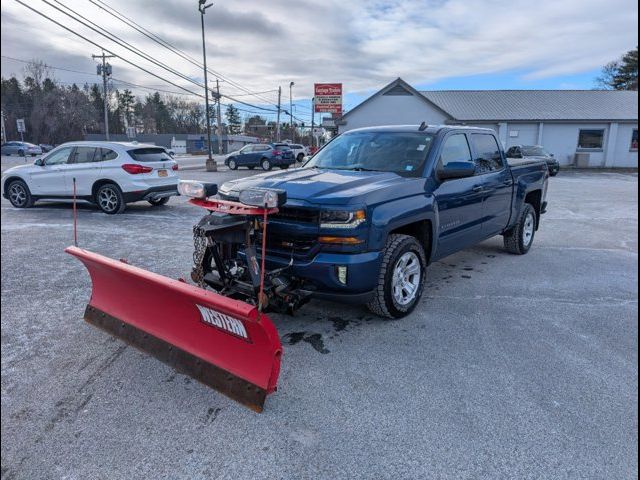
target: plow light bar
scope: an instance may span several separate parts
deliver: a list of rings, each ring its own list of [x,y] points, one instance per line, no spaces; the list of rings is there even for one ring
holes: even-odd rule
[[[189,180],[180,180],[178,186],[178,190],[181,195],[190,197],[204,199],[214,195],[218,192],[217,184],[201,182]]]
[[[240,192],[239,197],[240,203],[251,206],[271,208],[276,208],[285,204],[287,199],[285,190],[273,189],[251,188]]]

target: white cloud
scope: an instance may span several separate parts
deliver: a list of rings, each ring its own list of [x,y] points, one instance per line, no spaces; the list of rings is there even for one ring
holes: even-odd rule
[[[449,77],[519,70],[534,78],[583,72],[603,65],[637,44],[637,3],[626,0],[581,0],[536,2],[521,0],[449,0],[427,1],[289,0],[231,0],[213,3],[206,16],[209,66],[255,91],[268,90],[294,81],[297,97],[310,97],[314,81],[343,81],[346,91],[361,91],[378,88],[399,75],[413,83],[426,83]],[[90,54],[99,53],[97,48],[80,40],[14,2],[2,2],[2,54],[21,58],[40,58],[53,65],[93,71]],[[153,32],[178,45],[199,61],[201,57],[200,20],[194,1],[104,0],[111,5]],[[67,5],[149,53],[155,58],[194,78],[202,78],[199,69],[116,20],[85,0],[61,0]],[[113,43],[78,25],[41,1],[29,0],[30,5],[43,11],[106,47]],[[161,85],[160,81],[114,59],[114,76],[145,85]],[[138,60],[150,69],[187,86],[186,82],[151,65],[149,61]],[[19,70],[19,66],[2,59],[3,76]],[[112,48],[133,61],[137,56],[118,47]],[[223,83],[223,91],[239,93],[233,86]]]

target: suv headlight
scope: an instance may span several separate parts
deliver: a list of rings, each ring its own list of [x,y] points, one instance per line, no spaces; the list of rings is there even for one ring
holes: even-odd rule
[[[320,211],[320,228],[354,228],[366,221],[366,215],[364,210],[350,211],[342,211],[339,210],[335,211]]]

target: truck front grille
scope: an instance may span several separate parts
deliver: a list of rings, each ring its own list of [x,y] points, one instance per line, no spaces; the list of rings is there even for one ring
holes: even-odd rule
[[[306,223],[318,223],[318,212],[313,210],[303,208],[289,207],[281,207],[276,215],[271,217],[278,220]]]

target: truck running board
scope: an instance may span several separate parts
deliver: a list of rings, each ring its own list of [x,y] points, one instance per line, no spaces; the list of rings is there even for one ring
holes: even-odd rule
[[[254,306],[175,280],[75,247],[68,247],[65,251],[81,260],[90,274],[93,286],[91,298],[83,316],[87,322],[154,356],[165,363],[258,412],[262,412],[267,394],[275,392],[280,368],[282,349],[278,334],[271,320]]]

